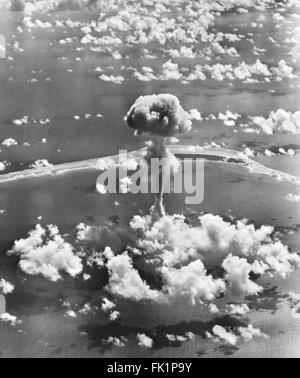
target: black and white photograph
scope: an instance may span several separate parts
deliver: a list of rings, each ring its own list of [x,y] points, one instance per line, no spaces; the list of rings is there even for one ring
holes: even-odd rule
[[[188,376],[200,359],[300,358],[300,0],[0,0],[0,358],[95,359],[110,361],[105,368],[107,373],[142,375],[148,368],[144,364],[118,364],[118,360],[156,361],[149,368],[152,374],[177,373]]]

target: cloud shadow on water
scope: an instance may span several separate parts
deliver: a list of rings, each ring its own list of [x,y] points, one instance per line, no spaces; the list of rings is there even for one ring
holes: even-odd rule
[[[46,295],[27,292],[16,292],[7,296],[6,302],[7,306],[7,310],[13,312],[21,312],[22,314],[35,315],[44,313],[49,311],[49,307],[55,311],[61,310],[61,299],[63,296],[63,294],[59,294],[54,296],[50,296]]]
[[[277,287],[278,286],[272,286],[274,287],[267,288],[258,296],[260,297],[254,296],[248,296],[246,299],[251,310],[260,311],[271,311],[274,315],[279,308],[280,303],[284,300],[285,296],[284,294],[278,292]]]
[[[224,344],[215,349],[215,350],[220,352],[224,354],[225,356],[229,356],[232,355],[240,349],[236,346],[232,345]]]
[[[107,324],[90,324],[79,326],[79,332],[85,332],[90,342],[88,346],[88,349],[98,348],[101,353],[105,353],[106,351],[111,349],[114,345],[107,344],[106,340],[110,337],[114,337],[118,338],[123,337],[134,337],[139,333],[144,333],[153,339],[153,350],[158,350],[171,347],[176,348],[181,347],[184,342],[177,340],[173,342],[169,340],[166,336],[168,334],[179,336],[183,336],[188,332],[192,332],[193,334],[202,338],[206,338],[206,331],[211,332],[213,327],[217,324],[224,327],[233,329],[237,327],[247,327],[247,322],[228,315],[220,317],[208,322],[199,321],[183,322],[172,325],[160,325],[151,329],[140,327],[134,327],[125,325],[119,322],[111,322]],[[229,349],[224,349],[223,352],[229,353]]]

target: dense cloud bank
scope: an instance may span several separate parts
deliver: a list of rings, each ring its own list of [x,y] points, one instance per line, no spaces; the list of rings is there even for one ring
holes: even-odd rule
[[[263,116],[252,117],[252,121],[254,125],[262,129],[263,133],[271,135],[277,133],[287,133],[300,134],[300,110],[294,113],[280,109],[276,110],[278,111],[272,111],[268,118],[262,117]]]
[[[129,232],[135,235],[134,242],[126,251],[113,251],[110,247],[103,249],[97,257],[101,262],[98,266],[107,267],[109,274],[109,283],[106,289],[113,295],[137,301],[148,300],[160,303],[167,303],[171,300],[180,297],[186,298],[192,305],[198,301],[215,302],[220,295],[229,294],[238,298],[242,298],[249,295],[257,295],[263,291],[263,286],[254,280],[253,276],[276,275],[286,278],[300,263],[300,258],[298,254],[290,252],[288,248],[276,238],[273,227],[265,226],[256,228],[245,220],[238,221],[234,223],[227,222],[219,216],[208,214],[199,217],[197,225],[190,225],[183,215],[166,215],[153,223],[152,215],[144,216],[136,216],[131,220]],[[154,288],[142,278],[136,260],[140,263],[142,258],[142,266],[151,271],[154,276],[159,276],[162,283],[160,290]],[[80,234],[80,242],[90,241],[90,227],[81,225]],[[219,271],[218,275],[211,275],[211,271]]]
[[[73,247],[62,238],[57,227],[55,226],[48,226],[46,230],[38,224],[35,229],[30,232],[28,238],[16,241],[11,251],[9,251],[9,255],[16,255],[20,257],[19,266],[26,274],[34,275],[42,274],[45,278],[55,281],[62,279],[61,272],[65,272],[74,277],[82,272],[82,266],[81,259],[77,256],[74,253]]]
[[[104,289],[113,301],[104,298],[102,308],[113,319],[118,319],[122,314],[115,310],[117,301],[149,302],[158,305],[174,305],[174,302],[182,301],[191,306],[201,305],[204,311],[209,312],[213,318],[217,317],[210,330],[205,333],[205,337],[213,342],[236,346],[241,343],[249,342],[256,338],[269,338],[264,332],[250,324],[229,327],[218,324],[218,317],[223,316],[245,317],[251,313],[251,309],[246,303],[249,296],[253,297],[263,295],[268,277],[278,276],[284,279],[300,266],[300,255],[291,251],[280,241],[273,227],[265,225],[257,228],[246,220],[228,221],[217,215],[205,214],[192,221],[182,215],[165,215],[154,222],[151,214],[145,216],[135,215],[123,234],[131,234],[130,239],[126,238],[127,248],[122,247],[119,242],[115,247],[104,247],[106,238],[110,239],[109,234],[113,235],[115,231],[106,227],[79,224],[77,238],[82,250],[82,258],[87,260],[89,267],[108,271],[108,282]],[[155,341],[150,334],[137,334],[138,346],[152,348]],[[196,336],[189,332],[183,335],[165,334],[169,342],[187,342]],[[108,338],[105,342],[114,346],[123,347],[129,342],[127,338]],[[105,228],[105,238],[103,232]]]
[[[99,9],[107,9],[110,5],[114,10],[114,5],[118,4],[116,1],[96,0],[1,0],[0,5],[1,7],[17,11],[24,10],[25,7],[32,7],[32,9],[40,11],[78,10],[92,7],[96,7]],[[282,0],[281,2],[274,0],[224,0],[220,1],[211,1],[209,5],[210,9],[216,11],[226,11],[237,7],[247,7],[245,8],[254,7],[263,8],[269,6],[278,5],[278,3],[287,4],[297,4],[297,0]],[[169,4],[164,0],[158,1],[156,5],[147,0],[140,1],[143,6],[156,6],[162,9]],[[176,0],[172,2],[174,6],[178,6],[187,3],[186,0]],[[199,3],[198,7],[205,6],[207,2],[201,0]],[[133,1],[128,1],[129,6],[136,3]]]

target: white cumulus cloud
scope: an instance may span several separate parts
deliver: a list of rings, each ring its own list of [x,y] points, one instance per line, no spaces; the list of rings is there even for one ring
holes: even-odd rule
[[[40,225],[36,225],[35,229],[29,232],[28,238],[15,241],[14,245],[11,251],[8,252],[9,255],[16,255],[20,257],[19,266],[26,274],[35,275],[41,274],[46,278],[55,281],[62,279],[61,272],[65,272],[74,277],[81,273],[82,269],[81,259],[74,253],[73,247],[62,238],[56,226],[49,226],[45,229]]]

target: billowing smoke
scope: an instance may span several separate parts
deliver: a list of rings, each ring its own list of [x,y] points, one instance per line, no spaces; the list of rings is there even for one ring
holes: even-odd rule
[[[174,156],[166,149],[166,142],[172,142],[177,134],[185,133],[191,130],[192,123],[190,119],[190,115],[183,109],[177,97],[170,94],[160,94],[158,95],[152,95],[140,96],[131,107],[125,119],[129,127],[135,130],[135,134],[146,134],[150,136],[151,140],[148,146],[148,153],[147,155],[148,165],[151,158],[165,158],[159,179],[159,194],[156,198],[153,213],[154,217],[162,217],[165,213],[163,205],[163,190],[162,169],[168,169],[173,160]]]
[[[0,294],[0,316],[6,313],[6,301],[4,295]]]
[[[126,117],[127,125],[135,130],[136,130],[138,134],[147,133],[164,137],[172,137],[179,133],[188,132],[191,128],[191,122],[188,113],[184,111],[177,97],[170,94],[161,94],[155,95],[140,96],[130,109]]]

